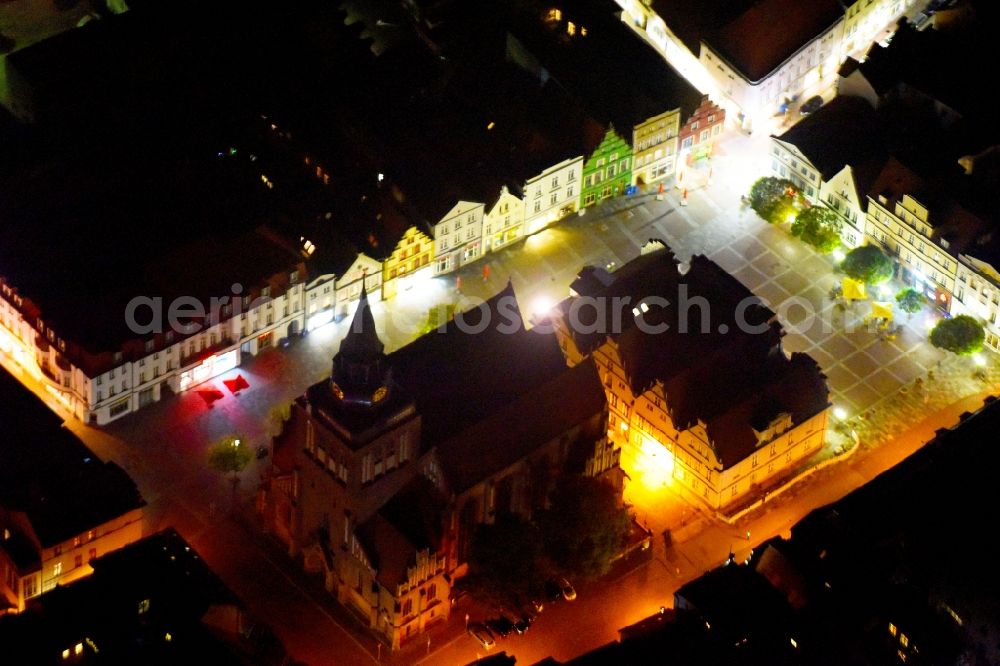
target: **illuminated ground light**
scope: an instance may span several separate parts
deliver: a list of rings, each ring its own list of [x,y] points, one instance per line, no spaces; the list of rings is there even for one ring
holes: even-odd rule
[[[839,263],[844,261],[846,254],[840,249],[836,249],[833,253],[833,257],[835,261]]]
[[[657,441],[644,435],[639,453],[636,459],[636,469],[634,470],[641,478],[643,485],[650,489],[657,489],[671,482],[674,469],[674,455]]]
[[[982,367],[986,365],[986,358],[980,353],[975,353],[972,357],[974,362],[976,366]]]
[[[554,301],[549,297],[542,295],[535,298],[532,304],[532,312],[535,318],[539,319],[543,319],[549,316],[554,307]]]
[[[838,406],[833,408],[833,416],[839,420],[843,420],[847,418],[847,413],[845,409]]]

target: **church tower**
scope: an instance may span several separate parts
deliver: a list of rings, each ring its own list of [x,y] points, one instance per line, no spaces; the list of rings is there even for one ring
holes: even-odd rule
[[[391,370],[388,366],[383,344],[377,334],[367,295],[366,289],[362,287],[361,298],[347,334],[341,343],[338,353],[334,356],[330,384],[330,389],[335,399],[348,411],[373,411],[386,400],[391,389]]]

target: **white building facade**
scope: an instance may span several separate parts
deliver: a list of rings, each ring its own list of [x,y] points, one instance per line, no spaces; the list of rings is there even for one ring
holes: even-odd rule
[[[525,205],[523,200],[509,192],[504,185],[497,200],[485,216],[483,235],[483,244],[484,252],[495,251],[503,248],[515,242],[523,237],[524,215]]]
[[[253,356],[274,345],[282,338],[298,335],[304,328],[304,270],[297,269],[283,276],[273,276],[270,284],[258,288],[252,295],[232,294],[220,296],[216,305],[202,304],[206,315],[190,334],[174,331],[168,325],[169,303],[150,304],[155,308],[161,308],[163,332],[126,342],[120,350],[89,357],[96,369],[85,369],[75,364],[67,353],[68,343],[40,317],[30,315],[35,308],[15,287],[4,282],[0,283],[0,353],[45,386],[47,392],[78,419],[103,425],[161,399],[165,393],[179,393],[239,366],[244,355]]]
[[[485,204],[460,200],[434,227],[434,270],[435,276],[448,273],[467,263],[474,261],[482,255],[482,236]]]
[[[564,217],[577,212],[582,185],[580,181],[584,162],[583,156],[577,156],[563,161],[550,167],[526,182],[524,189],[524,234],[528,235],[536,233]]]

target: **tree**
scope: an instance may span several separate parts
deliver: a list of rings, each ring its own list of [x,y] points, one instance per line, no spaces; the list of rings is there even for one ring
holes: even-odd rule
[[[912,288],[906,288],[901,290],[896,294],[895,299],[900,308],[909,315],[919,312],[924,306],[926,302],[926,298],[919,292]]]
[[[447,324],[454,316],[456,308],[455,304],[440,304],[429,309],[427,317],[424,323],[419,330],[417,337],[421,337],[436,330],[442,326]]]
[[[542,550],[542,539],[537,527],[517,514],[500,513],[493,524],[477,524],[472,540],[469,560],[470,570],[465,583],[470,592],[481,599],[500,605],[509,605],[515,598],[526,596],[540,584],[542,575],[538,565]]]
[[[606,573],[612,557],[622,551],[628,532],[630,521],[626,510],[619,506],[619,497],[612,486],[596,478],[577,475],[563,475],[550,496],[550,507],[542,515],[540,523],[547,553],[559,567],[587,579]]]
[[[253,457],[253,452],[245,439],[238,435],[233,435],[222,439],[209,450],[209,466],[216,471],[223,473],[232,473],[234,477],[245,468]]]
[[[886,281],[892,277],[893,271],[893,261],[874,245],[866,245],[850,251],[840,266],[850,278],[872,285],[876,285]]]
[[[840,244],[841,221],[835,212],[824,206],[812,206],[799,212],[791,228],[791,234],[823,253],[833,252]]]
[[[750,205],[759,216],[770,223],[779,223],[787,220],[789,214],[794,214],[794,204],[797,193],[794,183],[788,180],[774,177],[764,177],[757,180],[751,188],[749,197]]]
[[[940,320],[930,333],[930,341],[934,346],[959,355],[970,355],[982,349],[985,337],[985,330],[978,320],[968,315],[960,315],[951,318]]]

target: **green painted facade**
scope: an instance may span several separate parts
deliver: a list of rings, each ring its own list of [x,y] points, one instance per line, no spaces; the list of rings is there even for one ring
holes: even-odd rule
[[[587,160],[583,169],[583,187],[581,191],[581,207],[591,206],[604,199],[624,194],[632,179],[633,155],[632,149],[628,142],[616,133],[612,125],[600,144]]]

